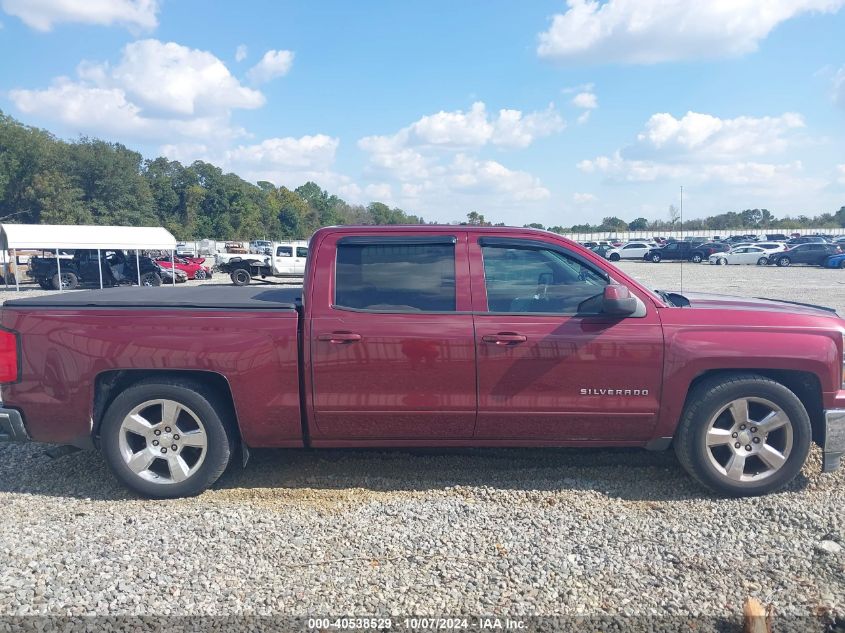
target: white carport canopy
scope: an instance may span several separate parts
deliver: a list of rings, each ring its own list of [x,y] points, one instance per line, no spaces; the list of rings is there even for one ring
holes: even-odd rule
[[[174,251],[176,246],[176,240],[172,234],[162,227],[134,227],[79,225],[4,224],[0,226],[0,250],[19,249],[94,249],[159,250]]]
[[[139,227],[76,225],[9,224],[0,224],[0,249],[5,257],[6,252],[24,249],[38,249],[55,251],[59,273],[59,286],[61,291],[61,262],[58,251],[82,249],[101,251],[111,249],[134,250],[136,254],[136,264],[139,287],[141,282],[139,254],[139,250],[155,250],[170,251],[173,269],[173,281],[175,286],[175,258],[176,240],[172,234],[162,227]],[[100,276],[100,287],[103,285],[101,263]],[[17,274],[14,285],[18,286]]]

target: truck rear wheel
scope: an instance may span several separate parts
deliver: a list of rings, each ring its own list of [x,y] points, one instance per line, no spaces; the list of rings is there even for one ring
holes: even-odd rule
[[[79,283],[77,275],[72,272],[68,271],[61,273],[61,277],[58,273],[53,276],[52,281],[52,288],[57,290],[61,289],[72,290],[78,287]]]
[[[805,461],[809,451],[812,433],[808,413],[799,398],[785,386],[765,377],[753,374],[738,374],[727,377],[723,376],[703,381],[690,394],[676,434],[674,445],[680,463],[698,482],[719,493],[735,497],[760,495],[782,488],[795,478]]]
[[[251,280],[250,272],[242,268],[240,268],[233,271],[230,276],[234,285],[239,286],[244,286],[249,284]]]
[[[138,383],[119,394],[105,413],[101,429],[101,449],[110,468],[120,481],[143,496],[155,498],[171,498],[197,495],[213,484],[225,470],[233,452],[234,442],[221,417],[225,409],[216,398],[199,384],[179,381],[160,382],[153,379]]]

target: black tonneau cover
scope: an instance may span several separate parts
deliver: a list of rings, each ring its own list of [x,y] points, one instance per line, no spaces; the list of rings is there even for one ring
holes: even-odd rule
[[[180,287],[161,286],[157,287],[124,287],[56,293],[50,295],[5,301],[5,308],[96,308],[173,309],[264,310],[294,310],[301,296],[302,288],[298,287],[285,288],[218,286]]]

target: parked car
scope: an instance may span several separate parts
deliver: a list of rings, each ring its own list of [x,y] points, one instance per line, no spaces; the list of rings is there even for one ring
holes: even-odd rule
[[[292,241],[272,244],[271,254],[263,257],[247,256],[232,259],[217,266],[220,271],[229,275],[235,285],[241,286],[249,284],[253,278],[258,277],[264,280],[268,277],[287,278],[298,278],[304,276],[308,250],[308,241]]]
[[[845,269],[845,253],[840,253],[840,254],[829,256],[825,261],[823,265],[827,268],[836,268]]]
[[[622,246],[611,249],[607,252],[606,257],[612,261],[618,261],[622,259],[642,259],[646,252],[652,249],[658,248],[657,244],[652,242],[636,241],[632,241]]]
[[[253,254],[270,254],[266,252],[272,248],[272,242],[267,240],[255,240],[249,243],[249,252]]]
[[[823,238],[815,236],[802,236],[790,238],[786,243],[788,247],[790,247],[801,244],[816,243],[827,243],[827,240]]]
[[[788,247],[782,242],[757,242],[755,243],[747,242],[745,243],[739,243],[733,246],[732,250],[743,247],[749,246],[753,246],[761,248],[767,251],[767,254],[784,251]]]
[[[755,264],[760,265],[768,265],[768,253],[765,249],[755,246],[748,245],[734,248],[727,252],[722,252],[711,255],[709,258],[709,264],[726,265],[751,265]]]
[[[135,257],[122,250],[102,250],[99,264],[97,256],[98,250],[75,250],[73,257],[69,260],[61,259],[61,279],[59,275],[59,268],[55,257],[30,257],[30,272],[32,277],[43,289],[76,289],[80,284],[99,285],[101,273],[104,286],[127,285],[137,284],[139,276]],[[142,256],[137,260],[140,264],[140,283],[145,286],[160,286],[162,281],[158,265],[150,257]]]
[[[781,267],[787,267],[793,264],[798,264],[823,265],[828,257],[842,252],[840,246],[826,243],[804,243],[798,244],[784,251],[775,253],[769,255],[769,264],[774,264]]]
[[[785,242],[790,238],[786,235],[781,233],[774,233],[772,234],[766,234],[765,238],[769,241],[781,241]]]
[[[704,244],[693,244],[689,242],[679,242],[670,242],[664,246],[648,250],[643,257],[646,261],[650,261],[656,263],[666,260],[685,261],[691,261],[694,263],[699,263],[705,260],[714,253],[728,251],[731,247],[724,243],[709,242]]]
[[[613,247],[606,245],[598,245],[590,249],[591,251],[604,258],[607,258],[609,252],[615,250]]]
[[[303,289],[192,287],[175,293],[159,289],[92,291],[6,301],[0,313],[1,440],[67,444],[100,450],[113,473],[128,487],[151,498],[195,495],[213,484],[234,458],[246,460],[251,447],[539,446],[638,446],[660,451],[672,445],[682,466],[699,482],[723,494],[748,497],[787,486],[800,472],[814,440],[821,445],[822,471],[835,471],[845,450],[844,322],[833,310],[779,301],[650,291],[605,260],[559,236],[529,229],[425,225],[417,227],[331,227],[318,230],[310,240],[311,256]]]
[[[188,279],[195,279],[200,280],[212,277],[212,272],[210,268],[200,263],[184,258],[175,257],[175,268],[186,273]],[[160,258],[157,261],[162,268],[170,268],[174,267],[171,263],[171,259],[169,256]]]
[[[159,274],[162,280],[162,284],[174,284],[173,270],[171,267],[164,265],[159,265]],[[188,274],[177,268],[175,271],[175,284],[184,283],[188,280]]]

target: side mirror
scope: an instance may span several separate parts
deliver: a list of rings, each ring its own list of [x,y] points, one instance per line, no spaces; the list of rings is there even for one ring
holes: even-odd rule
[[[620,316],[628,316],[635,313],[638,305],[637,298],[631,294],[627,286],[616,284],[606,285],[603,292],[602,307],[602,313]]]

